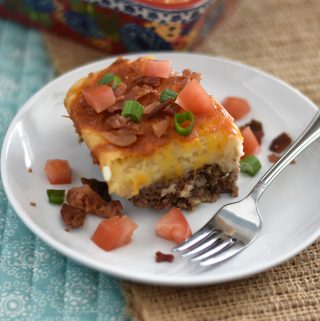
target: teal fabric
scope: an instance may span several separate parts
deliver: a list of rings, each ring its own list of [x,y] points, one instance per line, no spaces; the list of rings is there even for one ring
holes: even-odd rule
[[[117,279],[81,266],[61,255],[40,240],[26,228],[8,203],[0,179],[0,321],[62,321],[86,321],[91,320],[130,321],[124,310],[124,299]],[[2,146],[3,138],[10,123],[17,111],[30,96],[54,77],[53,70],[42,41],[39,32],[19,26],[11,22],[0,20],[0,145]]]

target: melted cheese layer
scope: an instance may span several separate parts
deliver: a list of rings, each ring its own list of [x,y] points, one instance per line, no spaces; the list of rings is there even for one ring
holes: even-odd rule
[[[222,130],[211,133],[200,129],[197,136],[190,141],[172,140],[166,145],[159,148],[151,155],[145,156],[134,155],[118,150],[107,150],[103,148],[98,148],[106,141],[98,132],[94,132],[88,128],[82,131],[82,136],[97,160],[102,171],[107,166],[111,173],[111,178],[108,182],[110,192],[126,198],[130,198],[138,194],[141,188],[156,182],[184,176],[188,171],[198,169],[207,164],[218,164],[222,171],[227,173],[238,167],[240,158],[242,154],[242,137],[235,125],[232,131]]]

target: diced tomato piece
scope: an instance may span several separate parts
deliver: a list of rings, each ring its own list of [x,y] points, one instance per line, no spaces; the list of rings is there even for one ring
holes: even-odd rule
[[[143,64],[142,70],[142,74],[145,76],[152,77],[167,78],[170,76],[172,69],[171,62],[166,60],[164,61],[147,59]]]
[[[70,184],[72,180],[72,171],[70,166],[67,160],[57,159],[52,159],[47,161],[45,165],[44,170],[48,179],[51,184]]]
[[[82,92],[87,102],[97,113],[101,113],[102,112],[110,107],[115,104],[116,100],[116,98],[112,89],[112,88],[106,85],[96,85],[98,86],[83,89]]]
[[[257,154],[260,150],[260,146],[257,139],[249,126],[246,126],[241,132],[242,135],[244,139],[243,144],[243,150],[245,155],[253,155]]]
[[[209,114],[214,112],[213,108],[213,104],[212,100],[204,89],[199,82],[193,79],[186,85],[178,95],[176,99],[176,103],[182,108],[186,110],[194,113],[195,115],[200,114]]]
[[[104,220],[100,223],[91,238],[92,241],[101,248],[106,251],[110,251],[119,247],[121,247],[131,242],[131,238],[134,230],[138,227],[127,215],[121,217],[117,216],[112,217]]]
[[[247,100],[239,97],[235,97],[229,96],[224,99],[222,103],[223,106],[235,120],[237,120],[243,117],[250,112],[250,108],[249,104]]]
[[[159,236],[164,238],[168,240],[172,240],[178,244],[186,240],[191,234],[191,230],[189,225],[186,219],[182,213],[178,208],[172,208],[167,214],[163,215],[159,221],[156,226],[156,234]]]

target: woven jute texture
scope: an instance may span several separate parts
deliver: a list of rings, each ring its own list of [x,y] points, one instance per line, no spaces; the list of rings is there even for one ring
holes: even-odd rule
[[[316,242],[308,249],[286,263],[251,278],[229,283],[203,287],[185,288],[150,286],[126,282],[124,288],[128,309],[134,319],[138,321],[199,321],[206,320],[241,321],[286,320],[290,321],[311,320],[320,320],[320,242]],[[241,0],[234,15],[221,26],[219,30],[209,35],[196,47],[195,51],[234,59],[257,67],[275,75],[296,87],[318,104],[320,104],[320,0]],[[46,40],[58,71],[63,72],[86,61],[103,57],[102,53],[69,44],[67,52],[59,40],[47,35]]]

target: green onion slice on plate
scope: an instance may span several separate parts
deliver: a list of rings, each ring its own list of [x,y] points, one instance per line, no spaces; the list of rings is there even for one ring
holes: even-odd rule
[[[138,123],[139,122],[140,122],[143,112],[143,107],[138,101],[134,100],[127,100],[124,105],[122,111],[121,115],[125,117],[131,118],[131,120]]]
[[[252,155],[249,155],[240,160],[240,168],[241,172],[245,173],[252,177],[256,175],[257,173],[261,168],[261,164],[259,160],[256,156]]]
[[[122,81],[120,77],[116,75],[115,75],[113,79],[112,89],[113,87],[113,89],[117,88],[120,83],[122,83]]]
[[[175,99],[177,97],[177,93],[169,89],[166,89],[162,91],[160,95],[160,102],[162,103],[170,99]]]
[[[63,204],[64,202],[65,194],[65,190],[59,190],[49,189],[48,188],[47,193],[49,199],[49,203],[54,204]]]
[[[118,87],[118,86],[122,81],[120,77],[111,73],[106,73],[98,82],[98,84],[102,85],[103,84],[108,84],[112,82],[112,88],[114,89]]]
[[[186,136],[190,134],[191,133],[194,126],[194,116],[192,112],[190,111],[186,111],[188,112],[180,113],[176,113],[174,116],[174,126],[176,131],[179,135]],[[186,122],[190,123],[187,127],[181,126]]]

